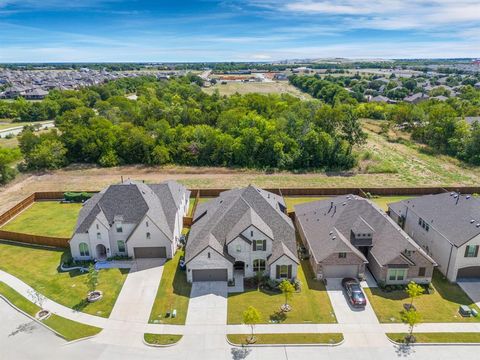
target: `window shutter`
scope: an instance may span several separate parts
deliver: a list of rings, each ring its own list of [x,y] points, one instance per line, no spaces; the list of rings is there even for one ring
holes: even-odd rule
[[[280,279],[280,266],[278,265],[276,265],[276,279]]]
[[[475,253],[474,257],[477,257],[478,255],[479,249],[479,245],[476,245],[475,248]]]
[[[464,257],[468,257],[468,255],[469,245],[467,245],[465,249],[465,252]]]
[[[263,240],[263,251],[266,251],[266,240]],[[477,249],[478,251],[478,246]]]
[[[252,243],[253,247],[253,251],[256,251],[256,242],[254,239]]]
[[[292,277],[292,265],[288,265],[288,278],[291,279]]]

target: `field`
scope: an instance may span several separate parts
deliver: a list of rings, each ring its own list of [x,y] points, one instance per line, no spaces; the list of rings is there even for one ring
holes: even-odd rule
[[[68,238],[72,235],[82,204],[63,204],[59,202],[51,201],[36,202],[2,227],[2,230],[47,236]]]
[[[273,82],[228,82],[225,84],[221,84],[220,82],[213,86],[208,88],[202,88],[207,94],[212,94],[217,88],[221,96],[222,95],[230,96],[236,93],[242,94],[253,93],[259,93],[266,94],[271,93],[282,94],[286,93],[305,100],[312,99],[310,95],[302,92],[286,81],[277,81]]]

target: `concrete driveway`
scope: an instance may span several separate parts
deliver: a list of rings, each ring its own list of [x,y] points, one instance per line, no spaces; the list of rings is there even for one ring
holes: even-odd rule
[[[460,280],[459,279],[458,284],[472,300],[472,301],[476,303],[477,306],[480,306],[480,279],[476,279],[474,280]]]
[[[227,318],[227,298],[228,290],[227,282],[217,281],[219,282],[193,282],[192,287],[186,323],[188,325],[225,325]]]

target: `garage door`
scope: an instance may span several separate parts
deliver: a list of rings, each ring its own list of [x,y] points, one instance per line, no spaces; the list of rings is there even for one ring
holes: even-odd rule
[[[339,278],[352,277],[356,278],[358,275],[358,265],[328,265],[323,267],[323,271],[325,279],[326,278]]]
[[[166,247],[135,247],[134,250],[134,254],[135,258],[166,258]]]
[[[473,267],[469,267],[463,268],[458,270],[457,275],[457,279],[466,278],[480,278],[480,266],[471,266]]]
[[[227,269],[204,269],[200,270],[193,270],[193,281],[195,282],[206,281],[227,281],[228,275]]]

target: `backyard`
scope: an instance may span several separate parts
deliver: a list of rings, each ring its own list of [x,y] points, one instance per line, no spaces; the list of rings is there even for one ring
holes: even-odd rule
[[[292,212],[295,210],[293,206],[298,205],[304,203],[328,199],[328,197],[324,196],[295,196],[297,197],[291,196],[285,196],[284,198],[287,209],[288,212]]]
[[[480,321],[480,317],[462,317],[458,312],[459,305],[467,305],[474,308],[479,311],[479,309],[458,285],[448,282],[439,271],[435,271],[432,283],[436,290],[431,294],[424,294],[414,300],[414,305],[421,314],[424,322],[476,322]],[[366,288],[365,291],[374,310],[380,322],[385,323],[396,323],[401,322],[401,313],[403,310],[403,304],[411,301],[403,290],[398,290],[386,292],[378,288]]]
[[[0,269],[20,279],[46,297],[68,307],[94,315],[105,317],[109,316],[127,275],[128,270],[120,269],[104,269],[99,271],[98,284],[97,288],[102,291],[104,295],[103,299],[94,303],[87,303],[85,300],[88,289],[85,281],[88,274],[78,271],[62,272],[58,270],[62,260],[69,255],[68,250],[61,250],[0,242]]]
[[[385,196],[381,197],[375,197],[370,200],[379,206],[382,210],[387,211],[388,209],[388,204],[405,200],[412,198],[412,196]]]
[[[44,201],[32,203],[32,205],[3,226],[1,230],[38,235],[69,238],[72,235],[82,204],[76,203],[63,204],[57,201]]]
[[[322,282],[314,280],[310,265],[307,261],[302,261],[298,269],[297,278],[301,281],[302,285],[301,292],[293,293],[293,298],[291,302],[292,310],[287,313],[282,313],[279,308],[284,302],[284,296],[280,293],[270,293],[255,289],[247,290],[243,293],[237,293],[229,294],[228,301],[228,324],[241,324],[243,311],[249,306],[253,304],[261,312],[261,323],[335,323],[336,319],[328,295]]]
[[[178,250],[173,259],[167,261],[164,266],[162,277],[151,313],[149,322],[154,323],[161,323],[181,325],[185,323],[188,308],[191,285],[187,282],[185,272],[180,269],[179,264],[180,258],[185,255],[183,250]],[[177,314],[176,318],[166,317],[166,313],[171,311],[176,308]]]

